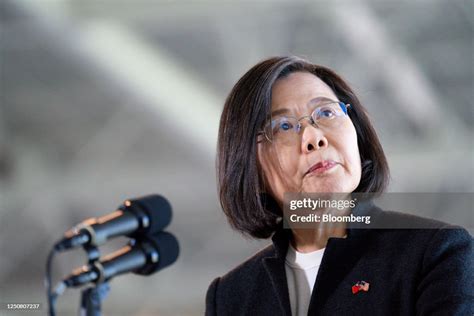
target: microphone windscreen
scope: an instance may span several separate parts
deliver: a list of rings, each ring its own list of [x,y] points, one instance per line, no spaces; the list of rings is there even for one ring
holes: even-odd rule
[[[131,212],[136,213],[140,211],[144,212],[147,216],[149,220],[149,226],[136,233],[139,234],[145,234],[149,235],[163,230],[171,222],[172,216],[172,209],[170,204],[167,199],[159,195],[154,194],[135,199],[131,199],[125,202],[124,206],[120,207],[123,209]]]
[[[149,275],[154,273],[174,263],[177,259],[179,255],[179,244],[175,236],[170,233],[166,232],[160,232],[153,235],[147,236],[141,241],[149,242],[155,249],[158,253],[158,260],[156,263],[148,264],[143,268],[135,272],[136,274],[145,275]]]

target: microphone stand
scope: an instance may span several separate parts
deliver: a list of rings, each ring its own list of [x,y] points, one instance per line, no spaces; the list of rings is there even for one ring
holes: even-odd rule
[[[110,290],[110,286],[108,282],[100,283],[81,291],[81,302],[79,314],[81,316],[101,316],[101,302],[105,299],[108,294]]]
[[[81,300],[79,312],[79,316],[101,316],[101,303],[107,296],[110,291],[110,286],[108,282],[98,282],[93,286],[85,289],[81,291]],[[86,252],[88,257],[88,262],[92,267],[96,261],[100,259],[100,254],[99,249],[95,246],[86,245],[83,247]]]

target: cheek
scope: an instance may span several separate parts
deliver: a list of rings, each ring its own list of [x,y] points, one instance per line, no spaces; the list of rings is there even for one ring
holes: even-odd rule
[[[258,159],[262,169],[266,172],[267,178],[275,174],[279,174],[280,177],[285,178],[292,175],[298,171],[298,154],[293,147],[271,148],[261,145],[258,149]]]
[[[277,169],[274,163],[268,148],[267,147],[263,145],[259,145],[258,152],[258,160],[260,169],[261,169],[266,182],[267,186],[274,183]]]
[[[359,178],[356,180],[360,181],[361,169],[361,165],[360,156],[357,139],[357,135],[354,127],[351,123],[348,127],[347,131],[343,136],[341,146],[342,151],[347,168],[352,176]]]
[[[258,153],[258,159],[268,186],[277,200],[282,200],[284,192],[288,191],[292,187],[293,175],[297,170],[297,162],[295,159],[296,155],[289,152],[285,149],[275,150],[268,150],[263,146],[263,148],[259,148]]]
[[[281,168],[283,172],[286,177],[293,176],[298,170],[298,161],[299,155],[296,145],[291,147],[287,147],[279,148],[275,151],[274,159]]]

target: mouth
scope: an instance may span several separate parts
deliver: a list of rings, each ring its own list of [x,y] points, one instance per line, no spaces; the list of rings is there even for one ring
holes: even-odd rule
[[[337,164],[335,161],[331,160],[324,160],[315,164],[309,168],[306,172],[304,176],[306,176],[312,174],[322,174],[331,169],[335,167]]]

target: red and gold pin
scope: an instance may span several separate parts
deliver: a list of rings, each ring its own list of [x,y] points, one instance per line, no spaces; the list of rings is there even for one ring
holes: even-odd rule
[[[365,281],[358,281],[357,283],[352,286],[352,292],[353,294],[357,294],[360,291],[368,292],[369,288],[369,283]]]

